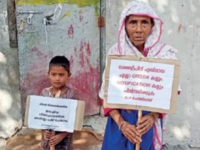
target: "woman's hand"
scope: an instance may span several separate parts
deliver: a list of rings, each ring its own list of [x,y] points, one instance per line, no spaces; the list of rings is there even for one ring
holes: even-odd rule
[[[50,143],[49,141],[50,146],[54,146],[61,142],[67,135],[69,133],[65,132],[64,133],[60,133],[55,135],[50,138]]]
[[[137,124],[137,129],[139,132],[139,133],[143,135],[144,134],[152,127],[159,115],[158,113],[150,113],[146,115],[141,118],[140,120]]]
[[[136,128],[136,126],[132,125],[125,121],[121,115],[118,110],[112,110],[111,112],[110,110],[110,115],[112,118],[116,123],[119,127],[120,130],[122,131],[123,135],[133,143],[139,144],[142,141],[141,136],[141,135]]]
[[[122,121],[120,127],[121,130],[125,137],[131,141],[132,143],[136,144],[140,144],[141,140],[142,142],[141,135],[138,131],[134,125],[132,125],[125,121]]]

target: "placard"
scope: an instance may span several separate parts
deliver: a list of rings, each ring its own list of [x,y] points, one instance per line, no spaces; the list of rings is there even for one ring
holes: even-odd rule
[[[177,96],[179,81],[179,74],[180,64],[178,60],[161,59],[145,58],[141,58],[133,56],[108,56],[107,63],[105,75],[105,93],[104,108],[118,108],[129,109],[146,110],[155,112],[168,113],[174,113],[176,106]]]
[[[57,131],[75,132],[73,131],[75,130],[81,130],[83,123],[84,114],[85,104],[83,101],[79,101],[70,99],[64,99],[47,97],[30,95],[32,96],[28,96],[27,101],[26,113],[25,118],[25,126],[26,124],[29,128],[38,129],[51,129]]]

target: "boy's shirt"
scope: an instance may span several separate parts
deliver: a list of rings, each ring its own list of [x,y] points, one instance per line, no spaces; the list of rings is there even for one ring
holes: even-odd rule
[[[58,149],[67,150],[71,150],[73,149],[72,142],[72,135],[74,134],[70,133],[62,140],[62,141],[55,146],[55,150],[60,150]],[[67,99],[77,99],[77,97],[76,92],[72,89],[66,86],[66,90],[62,93],[61,92],[60,98]],[[51,92],[52,87],[48,87],[48,88],[43,89],[41,95],[41,96],[48,97],[54,97]],[[47,146],[47,141],[45,139],[43,133],[42,135],[41,146],[44,150],[49,150],[50,148],[48,144]],[[54,133],[57,134],[62,133],[57,131]]]
[[[66,86],[66,90],[62,93],[61,92],[60,98],[69,99],[76,99],[77,97],[76,92],[72,89]],[[48,97],[54,97],[51,92],[52,87],[48,87],[48,88],[43,89],[41,95],[41,96]]]

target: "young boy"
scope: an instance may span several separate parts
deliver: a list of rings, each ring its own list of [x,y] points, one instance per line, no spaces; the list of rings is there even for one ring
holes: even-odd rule
[[[55,97],[57,93],[61,93],[59,94],[60,96],[58,97],[63,98],[76,99],[75,93],[73,90],[66,86],[66,84],[69,80],[71,74],[70,71],[70,63],[68,59],[64,56],[56,56],[50,61],[49,66],[49,71],[48,73],[51,85],[51,87],[46,88],[42,91],[41,95],[47,97]],[[72,133],[63,132],[59,132],[55,131],[55,135],[54,135],[48,130],[42,130],[42,135],[41,146],[43,150],[50,150],[50,147],[55,147],[55,150],[71,150],[73,149],[72,144]]]

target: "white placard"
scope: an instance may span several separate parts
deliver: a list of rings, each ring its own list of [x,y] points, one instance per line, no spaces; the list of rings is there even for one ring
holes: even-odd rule
[[[28,113],[28,126],[29,128],[40,129],[52,129],[56,131],[74,132],[74,126],[75,122],[77,105],[77,101],[76,100],[68,99],[63,99],[47,97],[37,96],[30,96],[29,110]]]
[[[173,82],[175,65],[171,64],[166,64],[147,62],[129,60],[111,59],[109,77],[108,89],[107,102],[109,104],[124,104],[142,106],[170,110],[170,104]]]

